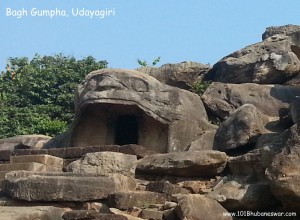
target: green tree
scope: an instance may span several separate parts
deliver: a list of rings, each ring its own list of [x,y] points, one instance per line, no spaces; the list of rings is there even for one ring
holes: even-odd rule
[[[144,67],[148,66],[148,65],[147,61],[143,60],[137,59],[138,64],[142,67]],[[158,57],[152,62],[152,66],[155,66],[159,61],[160,63],[160,56]]]
[[[74,92],[76,87],[84,78],[89,72],[107,67],[107,61],[98,61],[90,56],[80,60],[59,54],[52,56],[42,56],[36,55],[31,61],[27,58],[10,58],[6,70],[0,74],[0,138],[8,137],[23,134],[36,134],[55,135],[65,130],[72,121],[74,113]]]

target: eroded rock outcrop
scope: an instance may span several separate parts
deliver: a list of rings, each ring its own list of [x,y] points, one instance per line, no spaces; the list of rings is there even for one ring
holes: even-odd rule
[[[197,135],[206,130],[213,129],[214,126],[209,123],[205,109],[200,99],[196,94],[160,83],[159,81],[152,77],[137,71],[117,69],[105,69],[93,72],[88,75],[83,83],[77,89],[75,100],[76,113],[75,117],[75,121],[71,129],[69,146],[73,147],[99,145],[104,144],[138,144],[160,153],[166,152],[179,151],[186,149],[189,144],[197,138]]]
[[[281,152],[275,155],[272,163],[269,167],[266,172],[268,179],[269,179],[271,188],[275,196],[284,204],[287,209],[292,210],[300,210],[300,172],[299,174],[300,166],[300,141],[299,130],[294,125],[289,132],[289,138]]]
[[[273,117],[279,117],[279,110],[285,108],[289,108],[289,104],[293,101],[294,97],[300,95],[300,88],[291,86],[275,85],[260,85],[251,83],[239,84],[229,84],[213,82],[208,88],[201,98],[211,113],[224,120],[236,109],[241,106],[245,104],[253,104],[259,111],[268,116]]]
[[[266,182],[250,183],[246,183],[242,181],[237,179],[238,180],[232,179],[234,180],[229,180],[222,185],[217,189],[215,189],[212,193],[208,194],[208,197],[214,199],[220,203],[225,209],[229,211],[246,210],[258,211],[259,210],[265,210],[270,207],[274,206],[279,203],[275,198],[271,191],[269,186]]]
[[[298,74],[300,70],[300,45],[298,39],[300,35],[299,27],[290,30],[282,28],[279,30],[273,27],[274,28],[268,30],[264,35],[264,41],[248,46],[225,57],[218,62],[213,67],[213,80],[225,83],[247,83],[270,84],[280,84],[284,83],[294,76]]]
[[[161,82],[166,84],[169,85],[183,89],[188,89],[191,87],[188,85],[192,84],[197,81],[201,81],[211,68],[209,65],[193,62],[180,62],[182,63],[174,64],[169,64],[161,65],[163,66],[157,68],[155,67],[145,67],[137,69],[139,71],[147,74],[157,79]]]
[[[256,143],[257,138],[262,134],[267,132],[264,126],[268,121],[267,117],[259,112],[255,106],[251,104],[245,104],[234,111],[220,126],[217,130],[214,139],[214,149],[224,151],[239,148],[251,144]]]
[[[296,38],[292,36],[297,36],[300,31],[300,26],[296,25],[292,25],[288,24],[290,25],[279,26],[275,26],[267,27],[266,30],[262,35],[262,40],[264,40],[270,37],[278,34],[283,35],[290,36],[294,38]]]

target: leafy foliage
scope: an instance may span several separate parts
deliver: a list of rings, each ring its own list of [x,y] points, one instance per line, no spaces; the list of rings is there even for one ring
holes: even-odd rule
[[[143,67],[149,66],[148,65],[147,61],[143,60],[137,59],[138,64]],[[160,63],[160,56],[158,57],[152,62],[152,66],[155,66],[159,61]]]
[[[211,83],[210,81],[198,81],[196,82],[195,82],[191,84],[189,84],[190,89],[189,89],[190,91],[195,93],[199,95],[200,97],[203,94]]]
[[[61,54],[52,56],[41,56],[37,55],[31,60],[25,57],[19,58],[10,58],[6,71],[1,73],[0,78],[0,138],[24,134],[36,134],[55,135],[65,130],[67,125],[71,123],[74,112],[74,92],[77,84],[81,82],[88,73],[95,70],[107,67],[107,61],[97,61],[91,56],[85,58],[81,60],[77,60],[73,57],[64,56]]]

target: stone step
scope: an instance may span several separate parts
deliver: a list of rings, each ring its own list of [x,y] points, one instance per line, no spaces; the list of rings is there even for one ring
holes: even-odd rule
[[[166,202],[166,198],[167,199],[165,195],[160,193],[147,191],[129,191],[125,192],[123,191],[119,191],[121,192],[110,193],[108,199],[109,208],[110,207],[116,208],[122,210],[126,210],[130,208],[131,207],[136,207],[143,208],[148,206],[152,204],[163,204]]]
[[[30,162],[26,163],[22,163],[4,164],[0,164],[0,172],[4,172],[7,173],[12,171],[16,171],[23,170],[28,171],[47,172],[62,172],[62,168],[60,167],[49,166],[44,164],[33,162]],[[2,175],[3,177],[3,174]]]
[[[0,164],[0,171],[8,171],[6,172],[22,170],[33,171],[46,171],[46,165],[38,163],[32,162],[30,163],[25,163],[7,164]]]
[[[42,154],[38,154],[40,155],[27,155],[11,156],[10,158],[10,162],[11,164],[22,163],[28,163],[33,162],[43,164],[49,166],[60,168],[62,169],[63,165],[63,159],[61,158],[50,155]]]
[[[107,220],[128,220],[128,218],[124,216],[116,214],[100,213],[95,211],[89,210],[91,211],[83,210],[73,210],[75,211],[70,211],[65,213],[62,217],[65,220],[84,219],[93,219],[98,220],[96,219]]]
[[[5,179],[5,174],[12,171],[17,171],[22,170],[31,171],[46,172],[47,170],[47,166],[43,164],[37,163],[31,162],[33,163],[25,163],[7,164],[0,164],[0,179]]]

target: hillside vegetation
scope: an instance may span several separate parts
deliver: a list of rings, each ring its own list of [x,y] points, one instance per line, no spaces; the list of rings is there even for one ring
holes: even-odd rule
[[[25,57],[19,58],[10,58],[7,66],[6,71],[1,72],[0,79],[0,138],[4,138],[24,134],[43,134],[52,136],[64,131],[72,120],[74,113],[74,91],[78,83],[82,81],[86,75],[92,71],[107,67],[107,63],[105,60],[99,61],[90,56],[80,60],[60,54],[52,56],[41,56],[37,55],[31,60]]]

